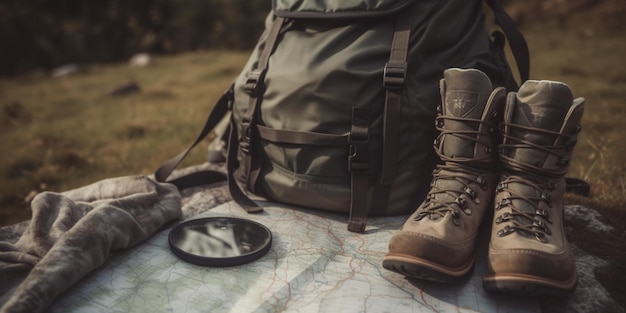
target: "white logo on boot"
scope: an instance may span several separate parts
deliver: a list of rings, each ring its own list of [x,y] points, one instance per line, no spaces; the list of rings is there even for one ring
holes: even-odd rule
[[[471,113],[476,105],[478,100],[478,95],[476,92],[463,90],[451,90],[446,93],[445,104],[446,102],[446,108],[451,112],[448,112],[455,116],[464,117]]]
[[[452,98],[453,105],[455,109],[459,110],[463,110],[465,107],[471,100],[467,99],[457,98],[453,99]]]

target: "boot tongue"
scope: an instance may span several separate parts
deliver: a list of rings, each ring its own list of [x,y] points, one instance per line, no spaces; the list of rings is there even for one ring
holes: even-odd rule
[[[559,132],[563,124],[566,115],[573,102],[573,96],[568,86],[562,83],[547,81],[527,81],[520,88],[517,94],[517,99],[510,118],[510,122],[514,124],[537,129]],[[521,139],[537,145],[549,146],[554,144],[558,136],[515,127],[509,132],[512,137]],[[530,147],[531,148],[522,148],[512,149],[510,157],[527,164],[542,167],[549,153],[538,149]],[[516,139],[511,142],[516,145]]]
[[[448,116],[481,120],[486,103],[493,89],[489,78],[483,73],[477,70],[471,69],[449,69],[444,72],[445,89],[443,109],[443,115]],[[442,151],[445,156],[453,157],[474,158],[475,141],[465,139],[452,135],[447,135],[442,144]],[[480,123],[474,122],[465,122],[446,119],[444,123],[445,130],[450,132],[474,130],[478,129]],[[474,135],[467,135],[473,137],[477,137]]]

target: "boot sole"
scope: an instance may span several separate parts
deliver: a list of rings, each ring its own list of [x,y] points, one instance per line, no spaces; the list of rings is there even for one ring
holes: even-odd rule
[[[576,288],[577,282],[576,272],[567,281],[555,281],[540,277],[515,274],[486,274],[483,279],[483,287],[487,290],[495,292],[517,295],[566,295],[570,293]]]
[[[442,283],[457,283],[467,279],[474,265],[474,259],[473,257],[464,265],[458,268],[450,268],[425,260],[411,256],[395,255],[388,255],[384,257],[382,264],[384,268],[415,279],[432,281]]]

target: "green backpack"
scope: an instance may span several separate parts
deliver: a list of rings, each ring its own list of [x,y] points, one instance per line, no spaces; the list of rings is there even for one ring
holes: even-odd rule
[[[247,196],[251,193],[270,200],[295,206],[349,213],[348,230],[364,232],[367,216],[397,215],[413,212],[426,195],[437,159],[432,145],[437,133],[434,124],[437,107],[441,102],[438,85],[445,69],[454,67],[479,69],[489,75],[494,84],[517,89],[503,51],[505,36],[497,30],[490,35],[483,13],[483,1],[445,0],[273,0],[273,9],[266,21],[266,28],[243,70],[232,86],[216,104],[201,134],[189,148],[163,165],[155,174],[157,181],[164,181],[187,153],[211,131],[225,115],[230,117],[230,131],[223,137],[228,146],[227,163],[229,188],[234,200],[249,212],[259,212],[261,208]],[[493,0],[489,4],[511,45],[523,81],[528,78],[528,51],[524,39],[500,5]],[[196,183],[209,183],[211,179],[196,175]]]

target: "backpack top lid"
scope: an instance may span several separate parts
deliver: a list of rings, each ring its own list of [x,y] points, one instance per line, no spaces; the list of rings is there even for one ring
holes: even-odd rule
[[[314,0],[272,0],[273,10],[277,16],[288,18],[349,18],[378,17],[392,14],[406,7],[416,0],[328,0],[324,1]]]

